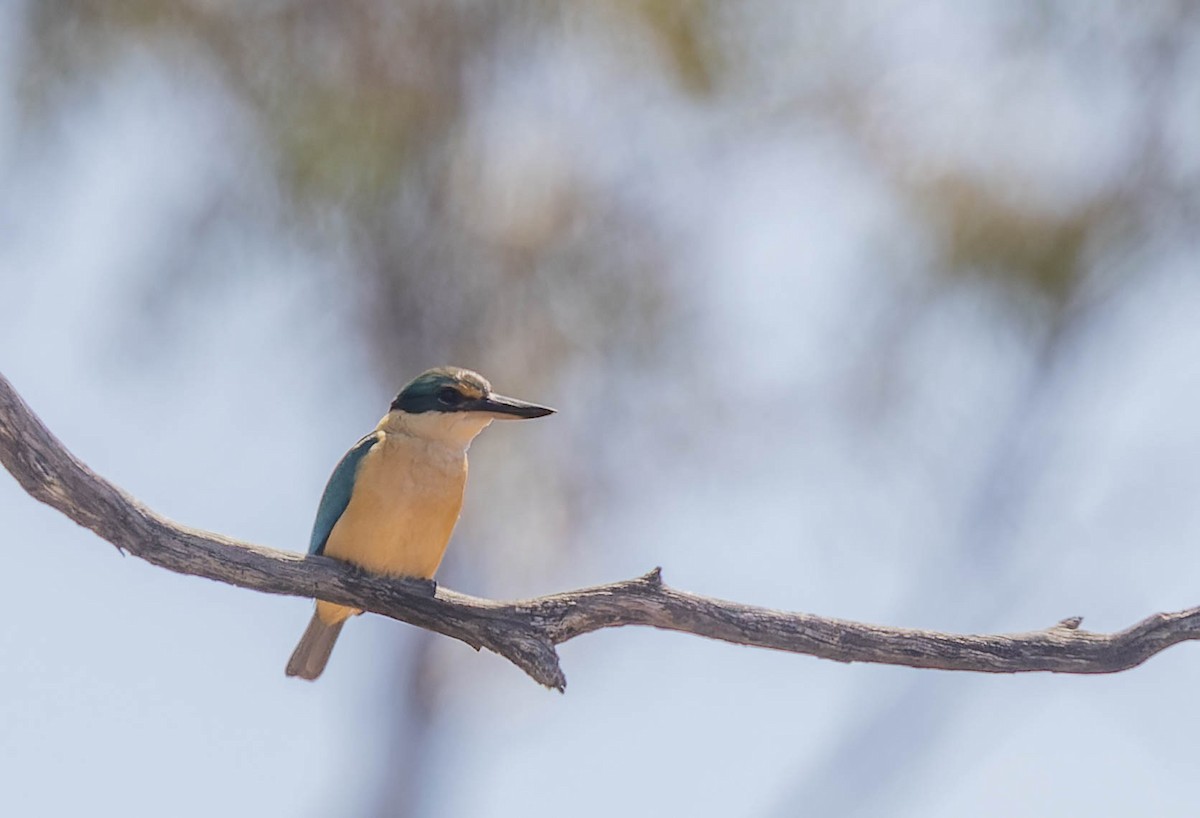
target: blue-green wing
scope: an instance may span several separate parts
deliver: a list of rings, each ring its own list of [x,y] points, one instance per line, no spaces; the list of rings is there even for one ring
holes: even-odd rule
[[[359,465],[363,457],[379,441],[379,432],[373,432],[362,439],[351,448],[336,466],[326,486],[319,506],[310,540],[309,554],[322,554],[331,532],[350,502]]]

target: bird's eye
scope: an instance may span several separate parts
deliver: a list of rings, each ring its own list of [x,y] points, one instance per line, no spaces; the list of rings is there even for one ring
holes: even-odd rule
[[[446,406],[455,406],[459,404],[463,401],[463,395],[455,389],[450,387],[445,387],[438,392],[437,399],[440,404]]]

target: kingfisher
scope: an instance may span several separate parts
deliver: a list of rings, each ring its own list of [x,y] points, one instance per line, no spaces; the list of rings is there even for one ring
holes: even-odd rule
[[[356,443],[337,464],[323,492],[312,531],[308,553],[340,559],[376,573],[432,580],[438,569],[461,510],[468,471],[467,451],[474,438],[495,419],[533,419],[553,414],[554,409],[493,393],[490,383],[476,372],[456,367],[440,367],[425,371],[403,387],[375,429]],[[322,673],[345,621],[362,610],[318,600],[311,621],[287,664],[286,674],[313,681]]]

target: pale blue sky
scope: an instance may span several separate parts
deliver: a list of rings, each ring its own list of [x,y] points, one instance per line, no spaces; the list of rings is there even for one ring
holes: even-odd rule
[[[869,621],[957,630],[1035,630],[1077,613],[1094,629],[1123,628],[1148,613],[1197,605],[1200,456],[1200,287],[1194,234],[1170,225],[1116,256],[1095,250],[1087,313],[1036,390],[1037,344],[987,286],[963,281],[929,295],[930,236],[885,178],[826,122],[753,120],[739,133],[737,112],[703,112],[655,87],[620,89],[626,75],[568,49],[550,47],[515,64],[477,116],[503,164],[532,121],[576,148],[596,150],[595,183],[624,191],[672,241],[669,263],[691,279],[698,338],[685,400],[624,398],[607,434],[606,458],[645,476],[586,524],[576,561],[507,590],[510,597],[630,576],[662,564],[668,583],[718,597]],[[157,76],[153,60],[134,54],[101,82],[79,88],[71,114],[35,140],[14,125],[12,61],[0,63],[0,369],[53,430],[85,463],[180,522],[280,548],[303,549],[321,487],[341,452],[376,421],[391,395],[370,376],[334,260],[279,244],[277,236],[234,235],[198,262],[213,280],[156,316],[145,285],[177,264],[162,237],[216,185],[256,173],[254,137],[204,76]],[[989,677],[828,663],[656,632],[625,630],[594,634],[562,647],[568,694],[549,694],[497,658],[456,645],[423,811],[438,816],[612,815],[1194,815],[1195,649],[1176,647],[1135,672],[1108,677]],[[281,668],[307,618],[309,604],[171,574],[118,553],[0,478],[7,585],[0,601],[0,813],[7,815],[356,815],[368,809],[387,756],[374,705],[393,694],[392,644],[406,626],[370,616],[352,624],[319,685],[285,679]],[[901,27],[865,19],[851,37],[865,66],[885,77],[868,115],[921,159],[957,162],[1049,215],[1120,175],[1138,148],[1130,113],[1138,91],[1120,70],[1098,69],[1088,46],[1014,66],[993,40],[996,21],[927,3]],[[1182,185],[1196,185],[1194,154],[1171,147],[1200,132],[1196,88],[1182,88],[1166,151]],[[491,429],[472,454],[494,462],[513,440],[567,446],[566,428],[548,422],[535,430]],[[780,57],[777,93],[801,93],[812,77]],[[0,13],[0,43],[22,43],[19,6]],[[472,525],[481,531],[504,510],[472,494]],[[615,115],[591,120],[583,100],[609,99]],[[572,393],[528,396],[572,413]],[[671,430],[692,427],[686,448]]]

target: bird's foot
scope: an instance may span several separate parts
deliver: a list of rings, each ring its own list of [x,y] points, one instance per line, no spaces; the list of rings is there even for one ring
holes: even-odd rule
[[[403,577],[399,580],[413,593],[420,596],[433,598],[436,594],[437,588],[437,582],[431,578]]]

